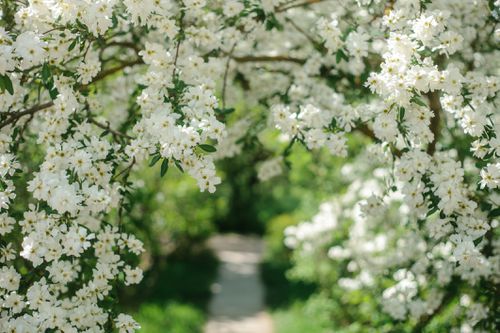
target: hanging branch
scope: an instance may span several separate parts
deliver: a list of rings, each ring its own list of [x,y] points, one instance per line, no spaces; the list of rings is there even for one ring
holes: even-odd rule
[[[27,115],[33,115],[38,112],[44,110],[53,106],[55,102],[50,101],[40,104],[36,105],[28,109],[22,111],[14,112],[9,113],[9,117],[1,122],[0,123],[0,129],[17,122],[21,118]],[[105,70],[96,75],[91,82],[85,85],[80,86],[78,90],[82,91],[83,90],[92,84],[97,82],[127,67],[131,67],[143,63],[142,58],[137,60],[123,63],[116,67]]]

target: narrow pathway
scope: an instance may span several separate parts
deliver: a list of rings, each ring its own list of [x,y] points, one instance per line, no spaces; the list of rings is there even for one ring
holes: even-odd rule
[[[231,234],[229,235],[219,235],[214,237],[209,241],[209,245],[216,253],[221,262],[219,269],[217,281],[212,288],[214,294],[209,307],[210,317],[205,329],[205,333],[273,333],[271,317],[264,311],[264,288],[259,276],[259,264],[263,250],[263,244],[260,238]]]

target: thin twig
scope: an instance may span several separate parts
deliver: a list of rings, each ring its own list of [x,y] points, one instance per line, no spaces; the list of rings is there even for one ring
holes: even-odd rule
[[[231,58],[238,62],[281,62],[279,61],[286,62],[291,62],[301,64],[303,64],[307,61],[304,59],[280,55],[278,56],[232,56]]]
[[[182,11],[180,15],[179,22],[179,29],[180,29],[177,36],[177,42],[175,54],[174,58],[173,67],[172,80],[175,80],[177,65],[177,63],[179,55],[180,47],[183,37],[183,32],[184,34],[183,27],[183,22],[184,12]]]
[[[94,77],[92,81],[88,84],[81,87],[82,90],[91,84],[92,84],[98,81],[127,67],[131,67],[136,65],[143,64],[143,60],[141,59],[136,59],[138,60],[123,63],[118,66],[102,71]]]
[[[136,161],[135,157],[133,157],[132,162],[124,169],[114,176],[113,175],[112,180],[114,180],[118,178],[122,175],[131,170],[134,165],[135,165]]]
[[[372,129],[369,128],[366,124],[362,123],[354,128],[353,130],[361,133],[365,136],[369,138],[374,141],[380,141],[376,136]],[[391,153],[397,157],[401,157],[402,153],[401,151],[392,146],[391,147]]]
[[[132,42],[120,41],[114,41],[107,43],[103,49],[114,46],[120,46],[132,49],[134,50],[136,54],[139,54],[140,50],[139,46],[136,44]]]
[[[104,124],[95,120],[91,115],[88,119],[89,122],[106,131],[110,132],[113,136],[117,136],[122,137],[128,139],[132,139],[134,138],[124,133],[118,131],[111,128],[108,120],[106,124]]]
[[[237,44],[237,42],[235,42],[230,50],[230,51],[227,57],[224,74],[223,80],[222,93],[221,100],[222,98],[222,108],[224,111],[225,107],[225,98],[226,94],[227,80],[229,69],[229,67],[232,55]]]
[[[173,65],[174,68],[173,69],[172,78],[175,79],[177,66],[177,62],[179,54],[180,45],[181,43],[181,39],[179,38],[177,42],[175,54]]]
[[[286,11],[290,9],[304,6],[311,5],[317,3],[319,3],[324,1],[326,0],[307,0],[299,3],[289,4],[291,5],[286,4],[282,6],[275,8],[275,12],[278,13]]]
[[[322,53],[322,54],[326,54],[327,53],[327,49],[321,43],[317,41],[311,36],[303,29],[294,22],[294,21],[287,17],[285,17],[285,20],[291,24],[294,28],[309,40],[314,47],[316,49]]]

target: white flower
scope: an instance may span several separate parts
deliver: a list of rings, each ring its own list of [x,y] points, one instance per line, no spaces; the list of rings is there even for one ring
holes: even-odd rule
[[[499,188],[500,186],[500,162],[493,164],[489,163],[484,169],[482,169],[480,173],[481,175],[480,187],[483,188],[487,187],[492,189]]]
[[[223,8],[223,12],[225,16],[231,17],[240,14],[244,9],[244,5],[240,2],[236,0],[229,0],[224,2]]]
[[[136,268],[134,269],[129,266],[124,267],[125,277],[125,285],[137,284],[142,280],[143,276],[143,272],[140,268]]]
[[[7,295],[3,303],[3,307],[8,308],[14,313],[18,313],[22,311],[25,305],[25,302],[23,301],[23,297],[15,292],[11,292],[8,296]]]
[[[257,172],[257,176],[260,181],[266,181],[281,174],[283,170],[282,168],[283,158],[280,156],[273,158],[263,162],[258,166]]]
[[[18,56],[22,58],[23,67],[26,68],[33,66],[38,65],[42,63],[46,55],[45,46],[46,48],[46,43],[42,41],[38,35],[31,31],[27,31],[17,36],[16,40],[13,44],[15,52]]]
[[[119,332],[120,333],[132,333],[141,328],[140,325],[130,316],[122,313],[118,315],[118,316],[115,320],[115,325]]]
[[[5,213],[1,213],[3,214],[0,214],[0,235],[4,235],[12,231],[16,222],[15,219],[9,216]]]
[[[16,291],[18,290],[21,278],[21,275],[16,271],[14,267],[5,267],[5,266],[0,269],[0,289],[3,289],[9,291]]]

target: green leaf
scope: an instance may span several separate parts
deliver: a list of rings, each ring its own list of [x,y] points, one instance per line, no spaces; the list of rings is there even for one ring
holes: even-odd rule
[[[154,155],[154,156],[150,162],[149,166],[151,167],[155,165],[159,160],[162,157],[158,154]]]
[[[162,178],[165,175],[168,169],[169,165],[169,160],[167,159],[165,159],[162,161],[160,174]]]
[[[349,59],[347,55],[346,55],[342,49],[339,49],[336,54],[336,62],[339,63],[343,58],[346,61],[350,60]]]
[[[489,212],[488,217],[488,218],[493,219],[499,216],[500,216],[500,208],[497,208]]]
[[[226,115],[231,113],[235,111],[235,108],[224,108],[226,109],[215,108],[214,110],[217,114]]]
[[[427,107],[427,105],[421,98],[417,96],[413,96],[410,100],[412,102],[418,105],[422,106]]]
[[[428,217],[432,215],[433,214],[438,211],[439,207],[438,209],[438,206],[434,206],[436,207],[431,208],[430,212],[429,210],[428,213],[427,212],[426,217]]]
[[[42,81],[43,83],[47,83],[51,77],[51,71],[49,65],[46,63],[44,63],[42,69]]]
[[[7,90],[12,96],[14,93],[12,82],[8,76],[7,74],[3,75],[0,75],[0,87],[2,91]]]
[[[75,38],[71,44],[69,45],[68,50],[68,51],[72,51],[75,47],[77,43],[77,39],[79,38]]]
[[[199,147],[203,150],[207,152],[216,152],[216,148],[214,146],[206,144],[201,144],[197,146]]]
[[[266,21],[265,26],[267,31],[271,30],[275,28],[280,31],[284,30],[283,29],[283,26],[273,14],[269,14],[266,18]]]
[[[56,99],[59,94],[57,89],[55,88],[49,90],[49,94],[52,100]]]
[[[174,159],[174,162],[177,168],[183,173],[184,173],[184,171],[179,161]]]
[[[399,110],[399,121],[402,122],[404,118],[405,114],[405,108],[403,107],[402,106]]]
[[[118,20],[115,14],[113,14],[111,18],[112,20],[112,28],[113,28],[117,27],[118,23]]]

